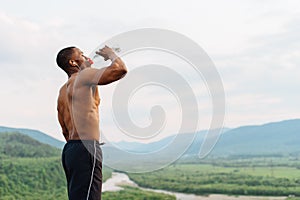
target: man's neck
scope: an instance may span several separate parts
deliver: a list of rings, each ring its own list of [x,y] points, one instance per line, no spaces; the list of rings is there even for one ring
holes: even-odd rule
[[[78,74],[78,72],[74,72],[69,74],[68,73],[68,78],[70,78],[74,75]]]

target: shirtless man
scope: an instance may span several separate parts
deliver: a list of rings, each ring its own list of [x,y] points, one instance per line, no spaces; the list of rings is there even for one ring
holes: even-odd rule
[[[111,48],[106,46],[95,53],[107,60],[110,59],[112,62],[110,66],[99,69],[91,68],[92,61],[84,55],[82,51],[75,47],[70,47],[62,49],[58,54],[56,59],[58,66],[66,72],[68,76],[68,80],[61,88],[59,93],[57,110],[59,122],[62,128],[63,134],[67,142],[64,147],[62,154],[62,163],[66,175],[68,187],[68,194],[69,200],[97,200],[101,199],[102,178],[102,153],[99,142],[100,138],[99,123],[99,113],[98,108],[100,101],[97,85],[103,85],[111,83],[124,77],[127,72],[126,66],[120,58],[115,54]]]

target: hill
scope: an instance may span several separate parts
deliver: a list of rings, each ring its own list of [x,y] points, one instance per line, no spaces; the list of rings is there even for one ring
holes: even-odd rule
[[[55,147],[40,142],[26,135],[16,132],[5,132],[0,134],[0,199],[3,200],[15,199],[34,200],[43,199],[47,200],[54,199],[66,199],[67,195],[66,190],[66,183],[64,174],[62,168],[60,155],[61,150]]]
[[[50,145],[42,143],[26,135],[15,132],[6,132],[8,133],[4,133],[0,134],[0,157],[4,158],[7,157],[47,157],[58,156],[60,155],[60,151],[58,148],[50,146]]]
[[[61,149],[40,142],[24,134],[16,132],[4,132],[0,134],[0,200],[7,200],[17,199],[28,200],[51,200],[55,199],[62,200],[67,200],[67,185],[65,176],[61,162]],[[105,167],[103,167],[103,181],[107,180],[111,175],[112,170]],[[105,195],[111,199],[119,199],[110,194]]]
[[[26,135],[42,143],[48,144],[55,147],[62,149],[65,143],[54,138],[40,131],[36,130],[20,128],[12,128],[8,127],[0,126],[0,135],[1,133],[10,132],[18,132]]]

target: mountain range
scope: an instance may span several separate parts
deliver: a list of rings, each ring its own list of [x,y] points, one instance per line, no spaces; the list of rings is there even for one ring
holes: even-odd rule
[[[210,154],[210,155],[215,156],[253,155],[300,155],[300,119],[292,119],[283,121],[268,123],[260,125],[243,126],[231,129],[224,128],[220,137]],[[180,141],[183,141],[187,138],[193,138],[192,142],[186,150],[184,154],[186,156],[198,154],[201,146],[205,138],[207,131],[199,131],[195,133],[187,133],[169,136],[158,141],[145,144],[136,142],[128,142],[124,141],[120,142],[107,144],[102,147],[105,154],[109,154],[113,147],[116,147],[122,150],[134,153],[140,153],[142,154],[154,152],[164,148],[174,141],[175,137],[176,140],[174,145],[180,147]],[[0,126],[0,134],[4,132],[19,132],[35,139],[39,141],[61,149],[65,143],[54,138],[40,131],[28,129],[24,129],[4,127]]]
[[[237,128],[231,129],[227,128],[223,129],[219,139],[210,154],[214,156],[224,156],[247,155],[277,155],[300,154],[300,119],[295,119],[291,120],[288,120],[277,122],[268,123],[261,125],[242,126]],[[180,146],[180,141],[187,137],[192,138],[193,133],[184,133],[186,134],[173,135],[156,142],[145,144],[133,142],[126,142],[124,141],[112,144],[119,148],[134,153],[149,153],[162,148],[170,143],[176,136],[183,139],[178,139],[179,143],[174,146]],[[194,140],[184,154],[185,156],[199,154],[199,151],[207,133],[207,131],[200,131],[195,134]]]

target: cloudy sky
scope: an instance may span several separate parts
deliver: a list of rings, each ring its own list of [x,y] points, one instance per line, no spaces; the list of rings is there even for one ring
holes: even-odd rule
[[[4,126],[37,129],[46,133],[58,139],[63,139],[56,115],[56,100],[60,86],[66,81],[67,77],[56,65],[55,60],[56,54],[61,48],[72,45],[80,47],[87,55],[96,48],[99,44],[115,35],[128,31],[141,28],[158,28],[172,30],[188,37],[200,45],[213,61],[222,79],[226,97],[226,117],[224,125],[231,128],[250,124],[262,124],[268,122],[296,118],[300,118],[299,94],[300,76],[300,2],[296,0],[216,0],[206,1],[196,0],[190,1],[166,0],[140,1],[136,0],[118,1],[114,0],[108,1],[60,1],[56,0],[48,1],[29,0],[25,1],[11,1],[1,0],[0,17],[1,30],[0,35],[0,58],[2,72],[0,76],[1,97],[0,112],[0,125]],[[153,86],[136,93],[129,107],[134,122],[139,126],[148,126],[151,106],[159,104],[165,105],[167,116],[166,134],[160,134],[159,139],[172,132],[177,132],[180,117],[173,117],[180,114],[180,107],[176,106],[176,99],[167,91]],[[103,119],[99,126],[107,133],[113,132],[112,140],[118,140],[126,138],[117,128],[113,120],[108,120],[111,107],[111,97],[116,84],[100,87],[102,103],[100,115]],[[208,94],[204,95],[205,85],[201,80],[197,87],[193,84],[194,78],[190,78],[189,82],[195,91],[198,99],[201,123],[197,129],[205,129],[209,127],[211,107]],[[157,56],[152,52],[141,52],[123,58],[130,70],[145,62],[151,63],[151,59],[160,58],[156,63],[165,64],[179,63],[182,61],[161,54]],[[127,79],[123,79],[121,83],[125,83]]]

